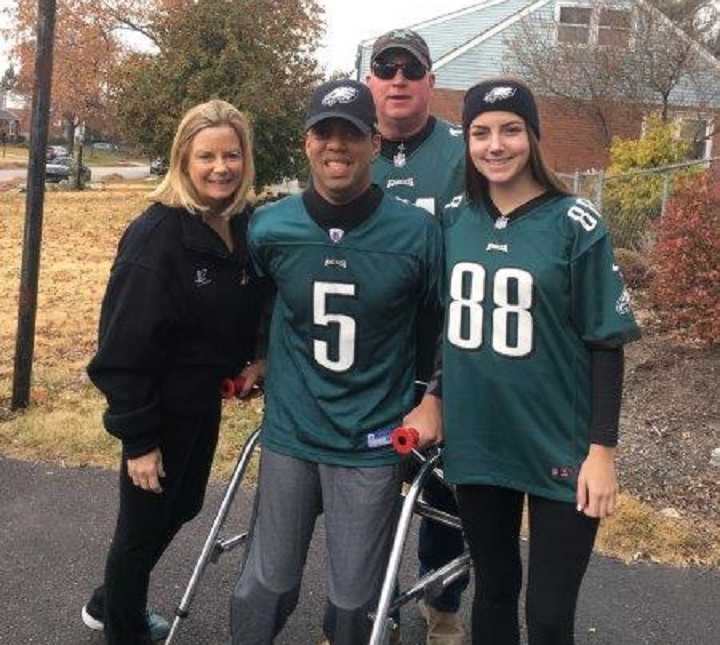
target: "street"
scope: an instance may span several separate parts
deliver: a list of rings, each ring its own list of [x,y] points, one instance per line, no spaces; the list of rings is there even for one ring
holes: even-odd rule
[[[149,176],[149,165],[134,165],[132,166],[98,167],[90,166],[92,173],[92,181],[98,181],[109,175],[121,175],[128,180],[138,180],[143,179]],[[27,168],[18,168],[14,169],[0,169],[0,183],[15,178],[25,178],[27,174]]]

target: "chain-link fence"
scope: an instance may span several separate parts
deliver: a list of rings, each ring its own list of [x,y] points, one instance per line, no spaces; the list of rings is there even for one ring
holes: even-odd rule
[[[615,175],[607,174],[604,170],[594,171],[579,171],[574,174],[559,174],[573,192],[592,200],[604,217],[613,237],[615,247],[643,251],[651,248],[654,238],[653,223],[665,213],[668,201],[678,184],[684,177],[710,171],[720,182],[720,156],[704,160],[680,163]]]

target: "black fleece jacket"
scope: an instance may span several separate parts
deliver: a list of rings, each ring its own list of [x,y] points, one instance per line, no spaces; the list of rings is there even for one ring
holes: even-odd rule
[[[106,396],[108,404],[103,423],[109,433],[121,439],[125,456],[134,457],[147,453],[158,445],[161,432],[171,430],[170,415],[196,414],[211,410],[218,405],[220,383],[223,378],[237,374],[252,357],[256,341],[260,303],[266,285],[253,274],[246,250],[247,211],[233,217],[231,227],[235,250],[231,254],[220,237],[198,217],[183,210],[155,203],[131,223],[121,239],[102,305],[97,353],[88,366],[88,373],[92,381]]]

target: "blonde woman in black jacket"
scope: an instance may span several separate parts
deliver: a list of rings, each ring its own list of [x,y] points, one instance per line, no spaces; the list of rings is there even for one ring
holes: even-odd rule
[[[120,505],[115,533],[107,557],[104,584],[96,589],[82,611],[83,622],[92,629],[104,630],[108,645],[142,645],[164,638],[170,629],[166,620],[146,608],[150,572],[181,526],[200,512],[220,427],[220,381],[245,369],[245,395],[256,379],[258,365],[247,366],[253,355],[262,287],[253,275],[246,253],[246,234],[249,209],[246,198],[254,178],[250,127],[244,115],[227,102],[215,100],[194,107],[185,114],[175,136],[167,175],[150,197],[154,203],[131,224],[121,239],[102,306],[98,350],[88,367],[89,377],[107,398],[108,407],[103,418],[107,431],[121,440]]]

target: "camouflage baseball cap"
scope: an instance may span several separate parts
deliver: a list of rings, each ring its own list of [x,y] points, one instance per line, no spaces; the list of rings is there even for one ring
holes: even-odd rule
[[[371,62],[374,62],[381,54],[390,49],[401,49],[406,51],[413,56],[428,69],[431,69],[432,63],[428,46],[425,40],[415,31],[408,29],[395,29],[377,38],[372,49]]]

